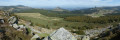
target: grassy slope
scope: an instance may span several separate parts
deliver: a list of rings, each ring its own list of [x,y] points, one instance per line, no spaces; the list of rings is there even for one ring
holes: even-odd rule
[[[43,27],[48,25],[49,26],[53,26],[51,27],[55,26],[52,24],[59,21],[63,21],[63,19],[61,18],[53,17],[49,17],[42,15],[39,13],[17,13],[14,15],[17,15],[21,18],[25,20],[30,21],[34,24],[39,26],[43,26]]]
[[[75,27],[82,27],[86,25],[87,26],[93,27],[94,25],[94,27],[97,26],[101,26],[99,27],[104,26],[108,25],[106,24],[98,24],[90,23],[76,22],[72,22],[64,21],[63,18],[53,17],[48,17],[43,15],[39,13],[17,13],[14,15],[17,15],[21,18],[25,20],[30,21],[34,24],[42,27],[47,27],[54,28],[65,27],[69,29],[73,29]]]
[[[98,13],[100,14],[90,14],[86,16],[98,17],[103,16],[105,15]]]
[[[71,30],[71,32],[75,32],[73,31],[75,28],[76,31],[81,30],[90,29],[98,27],[100,28],[101,27],[105,27],[111,24],[118,24],[116,23],[112,23],[104,24],[92,23],[78,22],[74,22],[64,21],[64,19],[63,18],[53,17],[48,17],[43,15],[39,13],[15,13],[15,15],[16,15],[22,19],[25,20],[30,21],[35,25],[46,28],[50,29],[49,28],[55,29],[59,29],[57,28],[63,27],[69,30]],[[48,34],[39,34],[39,35],[44,37],[45,36]],[[79,34],[78,32],[77,34]],[[53,19],[54,19],[54,20],[53,21]],[[56,19],[57,19],[57,20],[56,21]]]

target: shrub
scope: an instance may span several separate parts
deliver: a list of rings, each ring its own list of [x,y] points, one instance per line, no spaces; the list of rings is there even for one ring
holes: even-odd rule
[[[78,31],[72,31],[72,32],[80,35],[84,35],[85,34],[84,31],[80,30]]]

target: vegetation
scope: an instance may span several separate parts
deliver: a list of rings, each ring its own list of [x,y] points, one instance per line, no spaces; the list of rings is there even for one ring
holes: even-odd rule
[[[102,8],[93,8],[80,10],[68,11],[64,11],[60,12],[62,11],[57,12],[59,11],[54,11],[41,9],[37,9],[26,7],[26,9],[23,8],[21,9],[17,7],[13,6],[9,7],[1,8],[4,9],[8,10],[12,7],[13,9],[11,13],[14,13],[15,11],[15,16],[16,14],[19,18],[32,22],[32,24],[30,25],[37,26],[35,25],[49,29],[54,28],[52,29],[56,29],[62,27],[63,27],[67,29],[71,30],[71,32],[81,35],[82,35],[86,34],[83,32],[83,30],[96,28],[101,27],[105,27],[105,26],[113,24],[113,26],[117,26],[115,25],[120,22],[120,15],[118,15],[120,12],[119,10],[114,10],[118,13],[112,13],[108,15],[109,14],[105,14],[108,16],[104,16],[103,13],[103,12],[98,13]],[[31,32],[30,28],[25,29],[23,30],[27,30],[29,32],[24,31],[23,32],[19,31],[16,31],[14,28],[6,26],[7,27],[0,27],[0,32],[1,30],[0,34],[0,38],[2,38],[2,40],[30,40],[31,36],[32,35],[28,35],[28,32],[30,33]],[[111,40],[115,39],[117,40],[117,37],[120,37],[119,34],[120,36],[120,31],[115,29],[113,31],[109,31],[104,34],[106,35],[102,35],[104,36],[98,40]],[[40,37],[45,37],[49,35],[50,34],[42,33],[44,34],[39,34]],[[97,16],[97,18],[89,17],[91,16]],[[91,15],[83,16],[83,15],[85,14],[89,14]],[[103,8],[103,9],[112,10],[108,8],[107,8]],[[94,14],[91,13],[96,13]],[[17,24],[20,25],[22,24]],[[100,16],[102,17],[99,17]]]
[[[63,19],[64,18],[52,17],[48,17],[43,15],[39,13],[18,13],[14,14],[16,15],[22,19],[32,22],[32,25],[35,25],[46,28],[51,29],[51,28],[56,29],[62,27],[63,27],[70,30],[78,30],[78,31],[72,31],[74,33],[81,34],[85,34],[81,31],[79,31],[80,30],[92,29],[95,28],[100,27],[98,28],[103,27],[105,27],[111,24],[112,24],[116,25],[119,21],[119,17],[120,19],[119,15],[117,16],[105,16],[97,18],[93,18],[88,16],[73,16],[67,17]],[[110,21],[111,20],[113,21]]]
[[[114,29],[113,28],[111,32],[111,30],[101,34],[100,36],[101,37],[96,40],[118,40],[120,36],[120,31],[118,27],[120,26],[117,25]]]
[[[26,13],[17,13],[15,14],[19,16],[17,17],[21,17],[19,18],[29,21],[31,21],[33,25],[35,25],[46,28],[55,28],[64,27],[68,29],[79,29],[79,30],[92,29],[94,27],[99,26],[103,26],[104,25],[105,26],[107,24],[98,24],[98,22],[95,26],[94,24],[96,23],[92,23],[78,22],[71,22],[65,21],[61,18],[60,18],[55,17],[57,18],[53,17],[42,16],[44,15],[39,16],[39,13],[32,13],[34,14]],[[36,16],[31,16],[34,15]],[[29,15],[28,16],[28,14],[29,14]],[[37,17],[37,15],[38,15],[38,16]],[[53,21],[53,19],[54,19],[54,20]]]
[[[74,14],[69,11],[58,12],[49,10],[36,9],[33,9],[29,10],[24,10],[17,12],[14,13],[40,13],[46,16],[53,17],[61,17],[74,16],[80,16],[84,14]]]
[[[80,35],[84,35],[86,34],[82,31],[84,30],[80,30],[78,31],[72,31],[72,32],[77,34]]]
[[[1,24],[6,26],[2,27],[0,27],[0,40],[31,40],[29,39],[33,36],[30,35],[28,35],[27,36],[26,31],[18,31],[12,27],[8,26],[8,24],[6,22],[5,24]],[[25,30],[24,28],[23,30]]]
[[[23,10],[21,11],[14,11],[16,15],[22,19],[32,22],[32,25],[35,25],[46,28],[51,29],[51,28],[56,29],[61,27],[65,27],[67,29],[73,30],[73,29],[77,30],[82,30],[91,29],[99,27],[105,27],[105,26],[113,24],[116,25],[116,23],[120,22],[120,16],[118,15],[114,15],[113,17],[114,12],[110,14],[110,16],[107,14],[105,14],[109,16],[104,16],[102,12],[101,12],[98,14],[93,14],[91,13],[96,13],[103,9],[107,10],[111,10],[112,9],[100,8],[90,8],[88,9],[79,10],[69,11],[65,11],[59,12],[50,10],[38,9]],[[82,16],[85,14],[91,14],[91,16],[96,16],[99,18],[94,18],[87,15],[88,16]],[[57,17],[54,19],[58,19],[60,21],[53,20],[55,21],[51,20],[55,18],[53,17]],[[118,13],[116,13],[114,14],[119,14],[119,10],[118,12],[117,10]],[[30,13],[35,13],[33,14],[28,14]],[[35,15],[36,16],[31,16],[31,15]],[[75,32],[77,31],[72,31]],[[81,33],[76,33],[79,34]],[[82,31],[78,31],[80,32]],[[82,34],[84,34],[83,32]],[[38,16],[39,15],[41,16]],[[100,16],[102,17],[99,17]],[[62,18],[59,18],[60,17]]]
[[[62,18],[53,17],[49,17],[42,15],[39,13],[17,13],[15,14],[19,16],[17,17],[21,17],[19,18],[32,22],[32,25],[35,25],[48,28],[52,27],[53,28],[54,27],[54,23],[58,21],[62,21]],[[29,14],[29,15],[28,16],[28,14]]]
[[[42,33],[38,35],[41,37],[42,39],[42,37],[46,37],[50,35],[46,33]]]
[[[120,15],[111,16],[113,15],[109,16],[104,16],[96,18],[91,17],[87,16],[79,16],[67,17],[64,19],[67,21],[80,22],[92,23],[96,23],[103,24],[116,22],[120,22]]]

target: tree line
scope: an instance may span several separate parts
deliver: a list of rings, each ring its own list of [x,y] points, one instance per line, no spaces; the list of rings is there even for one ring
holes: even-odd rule
[[[88,16],[75,16],[69,17],[65,17],[64,20],[69,21],[76,22],[80,22],[93,23],[98,23],[103,24],[107,23],[120,22],[120,15],[110,15],[108,16],[103,16],[95,18]]]

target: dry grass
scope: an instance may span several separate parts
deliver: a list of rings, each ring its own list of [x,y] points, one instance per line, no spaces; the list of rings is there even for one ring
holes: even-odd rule
[[[61,20],[61,18],[53,17],[48,17],[43,15],[39,13],[16,13],[15,15],[21,16],[25,16],[34,18],[38,18],[44,20],[51,20],[55,21],[56,19],[56,21]]]
[[[53,25],[55,24],[53,23],[60,22],[64,21],[63,18],[54,17],[50,17],[43,15],[39,13],[15,13],[15,15],[16,15],[20,18],[26,21],[28,21],[33,22],[31,23],[35,26],[36,25],[42,27],[46,27],[44,28],[49,27],[47,28],[51,27],[49,28],[53,27],[57,27]]]

